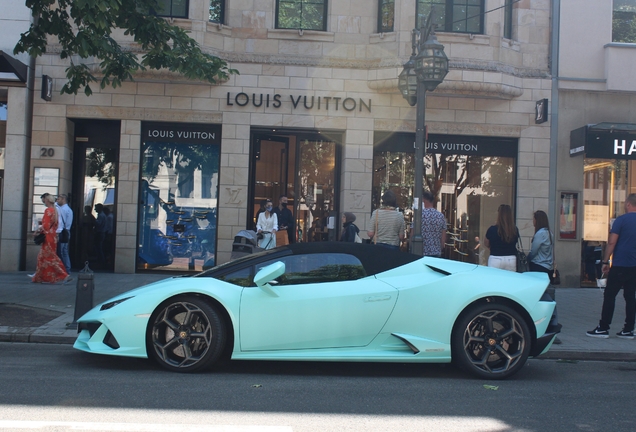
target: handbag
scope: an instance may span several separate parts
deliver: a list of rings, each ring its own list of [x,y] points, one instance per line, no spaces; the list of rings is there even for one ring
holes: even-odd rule
[[[553,270],[550,277],[550,283],[553,285],[558,285],[561,283],[559,269],[558,271],[557,266],[554,258],[555,254],[554,247],[554,243],[553,243],[551,234],[549,231],[549,236],[551,244],[552,244],[553,260]]]
[[[529,265],[527,257],[523,250],[523,247],[520,235],[518,241],[516,252],[517,266],[517,272],[523,273],[529,271]]]
[[[68,243],[70,238],[69,233],[65,226],[65,220],[63,216],[62,215],[63,226],[63,230],[59,233],[58,238],[58,242],[61,243]]]
[[[602,273],[600,278],[596,280],[597,284],[597,286],[600,290],[602,295],[603,294],[607,285],[607,276],[603,273]]]
[[[551,284],[555,285],[559,285],[561,283],[559,270],[557,269],[556,265],[554,265],[552,275],[550,279],[551,279]]]
[[[276,231],[276,246],[284,246],[289,244],[289,241],[288,234],[287,230],[278,230],[280,231]]]
[[[377,240],[378,220],[379,208],[377,209],[376,210],[375,225],[375,229],[373,239],[373,244],[375,245],[377,244]]]
[[[40,233],[35,236],[34,235],[33,241],[36,245],[40,245],[45,242],[45,237],[46,237],[45,233]]]

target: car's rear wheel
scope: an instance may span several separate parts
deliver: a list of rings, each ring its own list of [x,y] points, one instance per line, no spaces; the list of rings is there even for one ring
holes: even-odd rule
[[[184,296],[170,299],[160,305],[151,316],[148,329],[147,342],[149,355],[162,366],[169,370],[179,372],[194,372],[209,368],[216,362],[222,353],[226,338],[226,331],[224,322],[221,316],[214,307],[202,299],[192,296]]]
[[[452,337],[452,353],[453,359],[460,368],[478,377],[488,379],[503,379],[511,376],[519,371],[527,361],[531,345],[531,333],[525,320],[514,309],[502,304],[490,303],[474,306],[461,316],[455,327]]]

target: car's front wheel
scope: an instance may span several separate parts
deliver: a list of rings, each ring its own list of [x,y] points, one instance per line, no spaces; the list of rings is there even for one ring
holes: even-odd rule
[[[531,345],[531,334],[527,323],[519,313],[506,305],[494,303],[487,303],[474,306],[461,316],[454,329],[452,336],[451,346],[453,359],[460,368],[478,377],[488,379],[503,379],[511,376],[519,371],[527,361]]]
[[[194,372],[211,367],[218,359],[222,353],[226,338],[225,323],[216,309],[204,300],[194,296],[181,296],[166,301],[159,306],[152,315],[149,323],[147,339],[147,348],[149,356],[166,369],[178,372]]]

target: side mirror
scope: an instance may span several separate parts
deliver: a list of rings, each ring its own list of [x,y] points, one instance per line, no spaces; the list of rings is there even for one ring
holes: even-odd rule
[[[274,289],[269,283],[278,277],[284,274],[285,270],[285,264],[279,261],[265,267],[258,271],[254,278],[254,283],[260,288],[272,295],[277,296],[279,295]]]

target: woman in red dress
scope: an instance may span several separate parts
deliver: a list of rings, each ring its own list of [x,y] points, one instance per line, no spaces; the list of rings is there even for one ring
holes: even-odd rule
[[[51,283],[67,282],[71,280],[65,269],[64,264],[57,255],[56,251],[57,245],[57,236],[56,232],[58,224],[58,214],[55,205],[55,198],[48,193],[41,196],[42,201],[46,207],[42,221],[42,223],[34,235],[45,232],[45,240],[42,244],[37,259],[37,266],[36,271],[32,278],[32,282]]]

